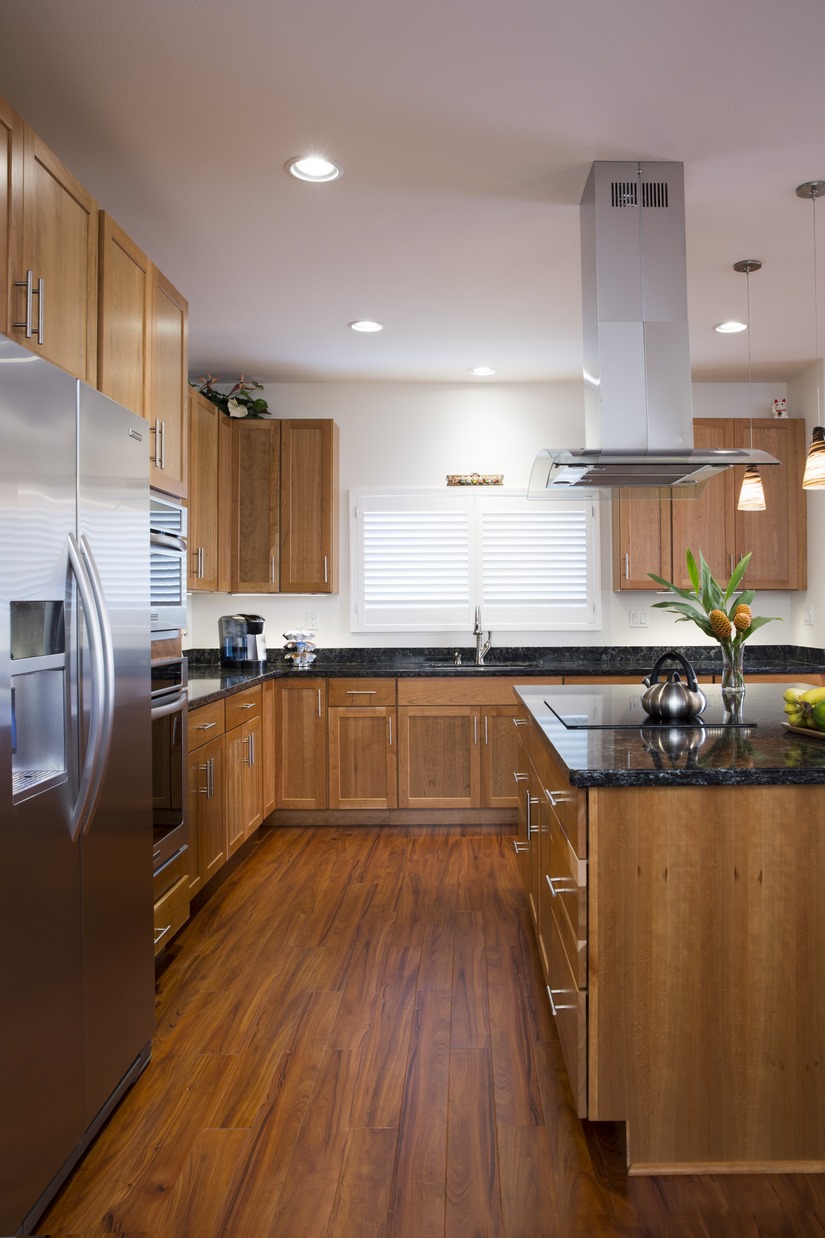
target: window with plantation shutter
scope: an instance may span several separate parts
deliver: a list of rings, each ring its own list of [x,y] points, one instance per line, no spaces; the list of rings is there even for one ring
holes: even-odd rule
[[[475,607],[480,605],[484,627],[519,629],[598,629],[598,505],[587,499],[533,502],[514,492],[478,493],[459,490],[452,492],[351,491],[352,630],[465,630],[472,627]]]

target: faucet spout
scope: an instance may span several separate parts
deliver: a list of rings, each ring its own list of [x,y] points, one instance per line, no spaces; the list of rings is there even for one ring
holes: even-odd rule
[[[491,630],[487,631],[487,640],[483,642],[483,630],[481,626],[480,606],[476,606],[475,611],[475,618],[473,630],[473,634],[476,640],[475,664],[479,666],[484,665],[484,658],[489,651],[492,645],[491,636]]]

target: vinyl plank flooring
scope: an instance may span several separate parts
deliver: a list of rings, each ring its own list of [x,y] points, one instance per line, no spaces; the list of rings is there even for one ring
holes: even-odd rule
[[[368,1238],[472,1238],[473,1234],[514,1238],[825,1238],[825,1175],[631,1177],[625,1173],[623,1128],[611,1123],[581,1123],[574,1112],[511,833],[503,828],[404,825],[396,827],[263,827],[240,862],[205,900],[159,961],[153,1060],[97,1138],[37,1229],[43,1235],[144,1234],[153,1238]]]

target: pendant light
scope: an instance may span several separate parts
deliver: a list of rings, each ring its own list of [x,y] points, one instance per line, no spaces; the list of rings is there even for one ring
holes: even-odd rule
[[[810,199],[812,206],[813,234],[814,310],[814,352],[817,380],[817,405],[816,424],[812,434],[802,484],[804,489],[825,489],[825,429],[822,425],[820,380],[819,375],[818,286],[816,229],[816,199],[825,192],[825,181],[817,180],[799,185],[796,190],[797,196]]]
[[[758,466],[751,464],[746,467],[737,505],[739,511],[762,511],[766,509],[765,499],[761,476]],[[748,397],[750,424],[750,448],[753,449],[751,336],[751,327],[749,281],[750,273],[761,269],[761,260],[749,259],[736,262],[733,269],[738,272],[746,274],[747,300],[748,377]]]

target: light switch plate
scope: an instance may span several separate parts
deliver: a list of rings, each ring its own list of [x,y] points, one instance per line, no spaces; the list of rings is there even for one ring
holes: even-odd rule
[[[645,610],[632,610],[630,613],[630,627],[648,627],[648,612]]]
[[[809,604],[804,606],[803,611],[803,623],[806,625],[812,626],[814,622],[813,613],[813,606]]]

